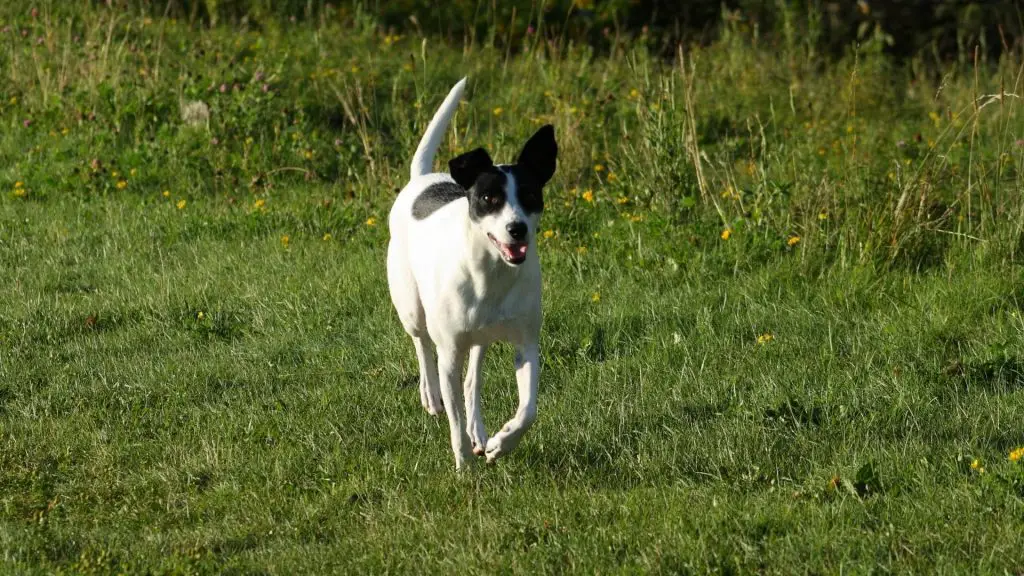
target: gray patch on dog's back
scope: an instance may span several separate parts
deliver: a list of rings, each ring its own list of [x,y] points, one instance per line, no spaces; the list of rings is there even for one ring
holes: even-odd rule
[[[429,186],[414,200],[412,211],[413,217],[417,220],[422,220],[428,217],[436,211],[455,200],[466,196],[466,192],[462,187],[455,183],[451,182],[440,182]]]

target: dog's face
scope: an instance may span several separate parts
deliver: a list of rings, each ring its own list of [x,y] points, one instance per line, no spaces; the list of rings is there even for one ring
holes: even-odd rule
[[[516,266],[524,262],[534,241],[543,205],[543,188],[553,175],[556,167],[557,146],[552,125],[546,125],[538,130],[525,144],[515,164],[495,166],[484,148],[475,149],[450,160],[449,167],[453,179],[468,192],[469,216],[474,226],[488,241],[506,263]]]

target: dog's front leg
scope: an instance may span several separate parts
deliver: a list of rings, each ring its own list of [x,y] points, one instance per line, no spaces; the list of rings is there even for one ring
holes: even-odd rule
[[[456,469],[462,469],[468,461],[472,461],[473,457],[471,441],[466,431],[466,422],[462,412],[463,404],[463,393],[461,385],[461,377],[462,367],[466,353],[466,347],[449,344],[442,345],[438,343],[437,347],[441,392],[445,410],[449,421],[451,442],[456,464]]]
[[[515,360],[516,376],[519,399],[518,409],[514,417],[505,424],[499,432],[487,441],[486,448],[486,457],[489,462],[510,451],[518,444],[522,436],[535,420],[536,416],[536,405],[539,377],[539,349],[536,342],[517,348]]]
[[[483,362],[487,349],[487,345],[477,345],[470,349],[469,358],[464,387],[467,423],[467,431],[472,442],[473,453],[477,455],[483,455],[487,438],[483,420],[480,399],[480,389],[482,381]]]

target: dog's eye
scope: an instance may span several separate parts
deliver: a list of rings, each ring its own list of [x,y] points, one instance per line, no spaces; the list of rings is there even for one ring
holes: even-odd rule
[[[492,205],[496,205],[500,202],[500,198],[497,196],[492,194],[488,194],[483,196],[483,201],[488,204]]]

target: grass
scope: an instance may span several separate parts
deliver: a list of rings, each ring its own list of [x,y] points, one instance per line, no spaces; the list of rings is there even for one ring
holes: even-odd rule
[[[528,36],[514,51],[379,33],[373,22],[270,25],[259,31],[224,27],[199,32],[178,21],[95,9],[37,14],[2,12],[0,110],[0,407],[0,561],[7,573],[635,572],[1020,572],[1024,531],[1024,464],[1007,456],[1024,443],[1024,295],[1021,261],[1024,155],[1019,56],[936,71],[886,60],[875,37],[840,61],[825,61],[795,40],[773,44],[731,23],[716,43],[663,62],[625,41],[599,57],[583,47]],[[545,195],[543,368],[538,422],[509,458],[459,476],[453,470],[445,420],[428,417],[419,406],[414,355],[388,301],[383,267],[387,210],[426,122],[452,82],[468,73],[470,90],[439,160],[478,144],[507,160],[539,122],[554,122],[562,151],[558,173]],[[510,350],[501,348],[487,360],[483,402],[489,430],[505,420],[516,404]],[[180,114],[194,100],[209,106],[192,127]]]

